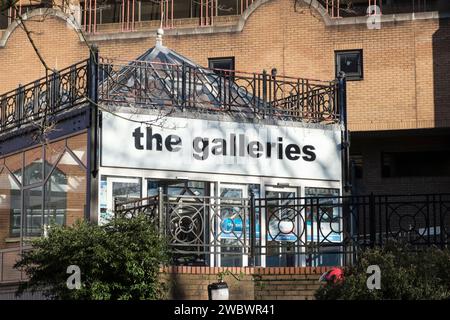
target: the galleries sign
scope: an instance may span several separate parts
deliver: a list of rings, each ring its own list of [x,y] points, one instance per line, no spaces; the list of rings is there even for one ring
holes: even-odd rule
[[[341,180],[340,131],[336,128],[319,129],[290,126],[279,126],[237,122],[218,121],[168,117],[156,122],[155,116],[120,114],[125,118],[146,122],[148,124],[141,124],[111,115],[104,115],[102,129],[102,166],[184,171],[212,173],[249,175],[334,180]]]

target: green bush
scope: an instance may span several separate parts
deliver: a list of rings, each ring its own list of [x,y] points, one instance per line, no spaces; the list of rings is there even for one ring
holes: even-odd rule
[[[432,247],[417,251],[404,244],[391,242],[382,248],[368,249],[360,255],[358,261],[355,265],[344,270],[344,280],[332,283],[327,283],[316,292],[316,298],[320,300],[340,299],[351,300],[361,300],[398,299],[407,300],[430,299],[450,299],[450,250],[442,250]],[[381,289],[368,290],[367,285],[367,278],[371,275],[366,273],[368,265],[379,265],[381,272]]]
[[[15,267],[26,272],[30,280],[20,285],[17,294],[21,294],[25,290],[43,290],[45,295],[58,299],[163,299],[167,289],[159,278],[160,267],[168,262],[168,252],[166,243],[157,232],[152,224],[144,214],[140,214],[132,218],[120,217],[111,219],[107,224],[100,226],[87,222],[78,222],[71,227],[51,226],[47,237],[41,237],[32,242],[33,250],[24,253]],[[66,281],[70,274],[66,274],[69,265],[78,265],[81,271],[81,289],[67,289]]]

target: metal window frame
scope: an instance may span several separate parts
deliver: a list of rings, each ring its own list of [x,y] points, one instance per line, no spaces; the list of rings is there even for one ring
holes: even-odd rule
[[[355,54],[355,53],[359,54],[359,68],[360,70],[359,74],[351,73],[345,73],[345,74],[347,81],[359,81],[364,80],[364,66],[363,53],[363,49],[351,49],[347,50],[336,50],[334,51],[335,55],[335,73],[337,78],[338,76],[341,71],[340,64],[340,56],[342,56],[346,54]]]

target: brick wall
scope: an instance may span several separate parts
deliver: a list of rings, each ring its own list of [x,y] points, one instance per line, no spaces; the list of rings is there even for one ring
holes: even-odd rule
[[[227,284],[229,288],[230,300],[313,300],[315,291],[319,288],[321,284],[318,280],[323,273],[329,270],[330,267],[277,267],[263,268],[259,267],[253,268],[249,267],[241,268],[236,267],[227,269],[237,275],[241,275],[239,281],[229,275],[225,276],[224,280]],[[188,267],[169,267],[161,270],[161,274],[162,278],[169,287],[167,299],[186,300],[208,300],[208,285],[218,281],[217,274],[228,268],[192,267]],[[9,282],[2,285],[0,280],[0,299],[15,299],[14,294],[17,287],[16,283]],[[39,292],[32,297],[28,294],[24,295],[30,299],[42,299],[44,298]],[[6,280],[19,279],[18,276]]]
[[[199,34],[199,27],[192,29],[191,34],[177,35],[178,29],[168,30],[164,38],[165,45],[203,65],[207,65],[208,57],[234,56],[237,70],[260,72],[264,69],[277,68],[280,75],[326,79],[334,78],[335,68],[334,51],[346,49],[364,49],[364,80],[349,82],[348,89],[350,129],[354,131],[393,129],[423,128],[439,126],[449,126],[450,116],[450,90],[446,89],[446,79],[450,66],[450,56],[448,50],[450,43],[448,19],[409,19],[383,23],[381,30],[368,30],[365,24],[346,24],[335,26],[326,26],[322,18],[315,9],[308,8],[301,0],[295,9],[293,0],[272,0],[262,5],[248,18],[242,32]],[[62,68],[87,57],[88,51],[75,32],[62,20],[49,17],[42,23],[30,23],[29,27],[34,31],[35,42],[51,68]],[[0,92],[15,88],[17,84],[31,81],[43,74],[43,70],[21,28],[16,28],[0,52]],[[155,45],[154,30],[149,29],[135,39],[132,32],[119,39],[120,34],[109,34],[103,37],[93,36],[99,46],[101,55],[113,58],[133,59]]]
[[[231,300],[310,300],[314,299],[314,293],[320,287],[319,277],[330,268],[328,267],[272,267],[264,268],[260,267],[230,268],[188,267],[170,267],[163,270],[163,279],[169,287],[169,299],[176,299],[185,300],[198,299],[203,300],[208,299],[208,285],[218,281],[218,273],[227,269],[236,275],[242,275],[239,281],[229,274],[224,277],[224,281],[228,284]]]

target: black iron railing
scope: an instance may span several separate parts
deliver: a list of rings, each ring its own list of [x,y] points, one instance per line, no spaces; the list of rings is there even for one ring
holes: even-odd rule
[[[446,248],[450,243],[450,194],[429,194],[431,195],[391,196],[374,196],[286,198],[222,198],[198,196],[172,196],[162,195],[133,202],[137,203],[134,212],[139,211],[148,203],[149,208],[143,209],[152,215],[162,233],[166,235],[174,254],[176,264],[197,264],[229,266],[254,265],[276,266],[319,265],[345,265],[353,263],[357,258],[359,252],[367,247],[382,246],[389,240],[403,241],[418,249],[433,245]],[[129,202],[124,208],[121,204],[116,204],[116,212],[130,212]]]
[[[99,87],[99,100],[104,104],[129,105],[138,105],[142,107],[149,108],[164,106],[172,106],[183,110],[204,111],[208,112],[223,111],[238,113],[249,117],[258,116],[285,119],[292,119],[311,122],[338,122],[340,113],[337,101],[337,81],[324,81],[277,76],[276,73],[248,73],[235,71],[206,69],[186,64],[174,64],[139,61],[129,61],[123,62],[104,59],[99,65],[99,76],[101,80]]]
[[[87,60],[75,64],[65,69],[51,73],[48,77],[45,77],[25,85],[21,85],[16,89],[6,93],[0,96],[0,132],[3,133],[24,125],[33,124],[40,126],[43,119],[47,120],[58,113],[77,106],[86,101],[88,87],[87,85],[88,79]]]
[[[87,102],[102,108],[114,110],[115,106],[136,107],[149,109],[154,108],[170,107],[180,110],[190,110],[196,112],[228,112],[246,117],[266,117],[284,120],[291,120],[320,123],[337,123],[340,119],[342,106],[338,107],[339,81],[326,82],[317,80],[292,78],[277,76],[276,72],[259,74],[233,71],[207,69],[185,64],[152,63],[140,61],[115,62],[105,59],[91,58],[92,68],[88,68],[89,60],[82,61],[60,71],[56,71],[45,77],[6,93],[0,96],[0,134],[25,125],[34,124],[39,127],[45,125],[41,122],[51,120],[59,113]],[[95,99],[87,98],[94,95]]]

